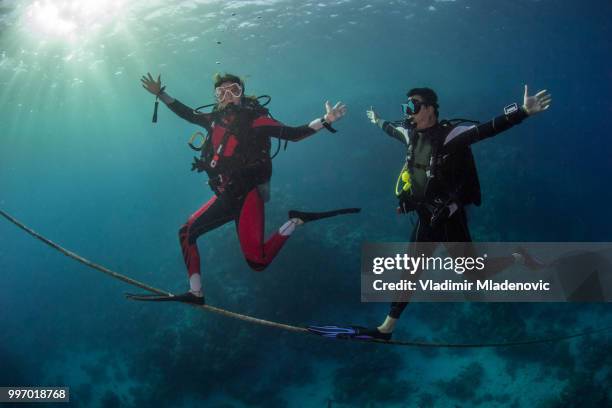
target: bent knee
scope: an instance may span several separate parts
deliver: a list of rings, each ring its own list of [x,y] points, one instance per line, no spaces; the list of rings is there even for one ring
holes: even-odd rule
[[[189,225],[186,223],[182,225],[178,231],[178,235],[181,239],[189,234]]]
[[[259,272],[265,270],[268,265],[269,264],[262,263],[257,261],[251,260],[247,258],[246,261],[250,268],[254,270]]]

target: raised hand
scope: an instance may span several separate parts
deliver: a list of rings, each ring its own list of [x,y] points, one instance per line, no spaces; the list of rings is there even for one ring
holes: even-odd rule
[[[154,95],[158,95],[165,87],[162,87],[161,82],[161,75],[159,75],[156,81],[149,72],[148,74],[142,76],[141,81],[143,88]]]
[[[528,87],[526,84],[524,87],[524,100],[523,107],[528,115],[533,115],[546,110],[550,107],[552,100],[551,94],[546,91],[548,90],[542,90],[537,93],[533,96],[528,96]]]
[[[325,102],[326,113],[324,117],[328,123],[333,123],[341,118],[345,115],[347,111],[347,107],[342,102],[338,102],[332,107],[329,101]]]
[[[377,124],[377,123],[380,118],[376,112],[374,111],[372,105],[369,110],[366,111],[366,114],[368,118],[373,124]]]

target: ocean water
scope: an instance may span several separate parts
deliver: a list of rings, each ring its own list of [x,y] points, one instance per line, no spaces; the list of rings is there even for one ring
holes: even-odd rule
[[[212,76],[216,72],[231,72],[245,78],[247,95],[271,94],[270,112],[282,122],[298,126],[324,114],[324,101],[344,101],[350,110],[334,135],[323,131],[284,150],[275,158],[271,200],[266,207],[267,231],[278,228],[291,208],[310,210],[359,206],[363,213],[306,225],[295,233],[272,265],[262,273],[249,270],[230,224],[199,238],[207,303],[241,313],[300,326],[316,323],[379,324],[388,309],[386,304],[360,304],[359,269],[362,241],[408,241],[412,226],[410,217],[396,215],[393,188],[405,149],[368,122],[364,111],[372,105],[386,119],[398,119],[407,89],[429,85],[439,93],[441,117],[493,118],[509,103],[521,101],[524,83],[534,92],[546,88],[553,94],[552,109],[474,147],[483,191],[483,206],[469,210],[472,235],[476,241],[611,241],[609,117],[612,113],[611,2],[442,0],[297,2],[288,0],[80,1],[0,1],[0,6],[0,208],[69,249],[121,273],[171,291],[184,291],[188,284],[177,237],[178,227],[212,195],[202,174],[189,172],[193,152],[185,144],[196,127],[178,118],[161,104],[158,124],[150,123],[154,98],[142,89],[139,79],[144,73],[160,74],[169,94],[193,107],[213,102]],[[545,345],[469,350],[423,349],[334,341],[249,324],[176,304],[143,304],[127,301],[122,294],[135,289],[78,264],[0,220],[0,385],[70,386],[72,407],[146,406],[191,407],[603,407],[612,404],[611,335],[603,334]],[[413,304],[403,313],[395,338],[461,342],[490,342],[573,332],[612,323],[612,309],[606,304]]]

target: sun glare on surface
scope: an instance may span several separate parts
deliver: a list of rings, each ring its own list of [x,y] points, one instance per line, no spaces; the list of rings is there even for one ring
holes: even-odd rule
[[[23,25],[29,32],[48,39],[55,38],[73,41],[85,39],[97,31],[105,27],[114,20],[118,18],[122,10],[126,0],[73,0],[69,1],[55,0],[42,0],[34,2],[27,7],[22,19]]]

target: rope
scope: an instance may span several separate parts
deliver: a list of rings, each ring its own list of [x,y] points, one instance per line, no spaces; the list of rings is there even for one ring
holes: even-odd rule
[[[131,285],[162,296],[172,296],[172,293],[149,285],[111,270],[101,265],[95,263],[73,252],[66,249],[38,233],[4,211],[0,208],[0,215],[27,233],[63,254],[91,268]],[[370,343],[379,343],[391,345],[417,347],[440,348],[490,348],[537,344],[565,340],[602,332],[612,329],[612,327],[595,329],[573,334],[547,338],[526,340],[501,343],[439,343],[391,340],[390,341],[378,340],[366,341]],[[306,328],[257,318],[208,305],[200,305],[188,304],[191,306],[215,313],[219,315],[255,324],[298,333],[309,333]],[[353,341],[365,342],[356,339]]]
[[[0,214],[15,225],[34,237],[63,254],[85,265],[126,283],[156,294],[164,296],[172,296],[170,292],[160,289],[154,287],[129,277],[113,271],[101,265],[94,263],[87,259],[75,253],[64,248],[33,230],[22,223],[4,211],[0,209]],[[201,308],[215,313],[224,316],[260,325],[278,328],[284,330],[295,332],[308,332],[305,328],[274,322],[245,315],[208,305],[196,305],[190,304],[190,306]]]
[[[393,340],[388,341],[380,340],[375,340],[372,342],[379,343],[391,344],[399,346],[426,347],[433,348],[497,348],[514,346],[540,344],[544,343],[561,341],[579,337],[584,337],[593,334],[604,332],[612,329],[612,327],[605,327],[566,335],[560,335],[555,337],[521,340],[509,342],[477,343],[446,343],[424,342]]]

